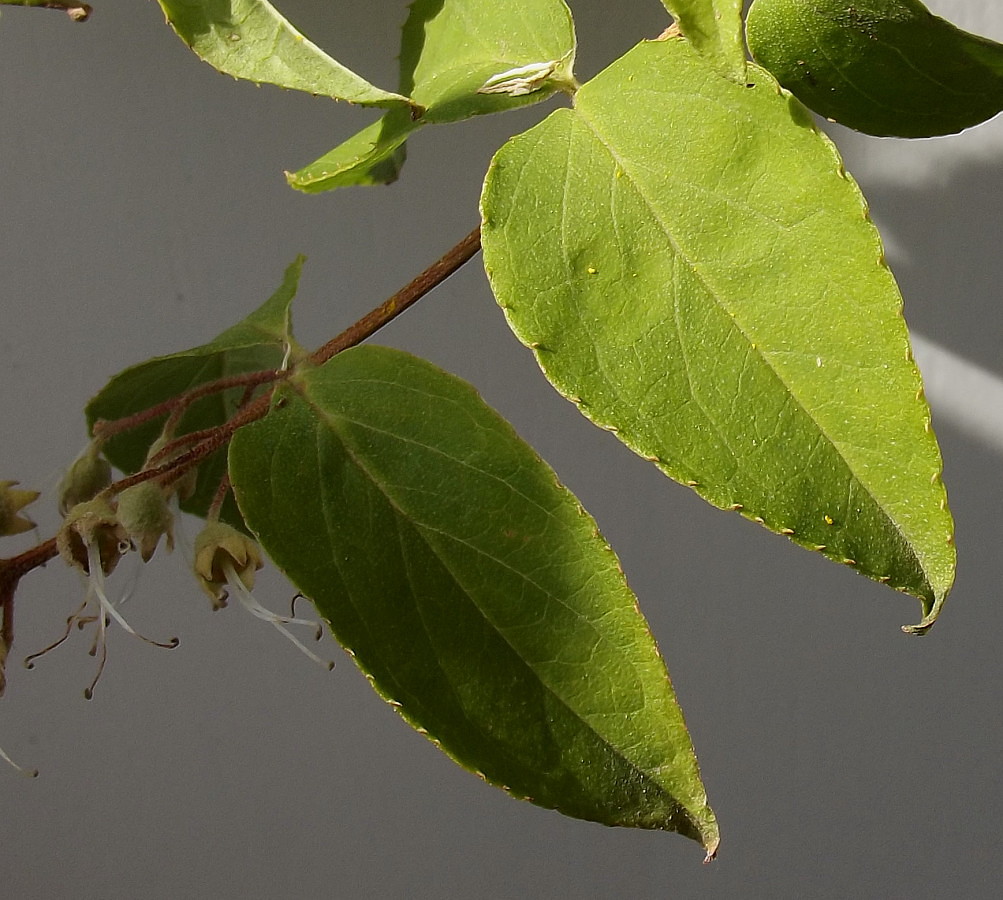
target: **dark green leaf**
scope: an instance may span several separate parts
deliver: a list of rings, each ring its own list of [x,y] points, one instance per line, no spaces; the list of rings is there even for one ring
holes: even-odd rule
[[[290,305],[296,292],[304,258],[300,257],[286,269],[282,284],[269,300],[244,320],[221,334],[210,343],[185,351],[153,359],[127,369],[112,378],[87,406],[86,413],[89,428],[98,420],[114,421],[141,412],[208,382],[243,373],[278,368],[287,350],[297,350],[290,333]],[[110,462],[126,474],[143,469],[149,448],[159,436],[167,418],[166,413],[152,421],[110,439],[102,448]],[[176,432],[177,436],[223,424],[232,416],[244,395],[244,388],[236,388],[199,399],[192,404],[181,419]],[[221,450],[199,465],[197,490],[183,505],[184,510],[204,516],[225,471],[225,455]],[[223,517],[234,524],[243,522],[230,499],[223,509]]]
[[[319,192],[350,185],[386,183],[395,179],[403,159],[403,144],[410,133],[425,124],[441,124],[539,102],[559,90],[573,90],[574,32],[570,13],[563,0],[498,0],[488,3],[472,0],[415,0],[402,33],[401,68],[401,92],[407,94],[426,111],[418,119],[396,109],[304,169],[287,175],[290,185],[306,192]],[[509,72],[510,78],[494,78]]]
[[[271,558],[314,603],[383,697],[457,761],[513,794],[575,816],[612,824],[681,831],[714,852],[719,837],[667,672],[614,556],[592,520],[540,459],[466,383],[402,352],[369,346],[345,351],[321,368],[299,372],[268,417],[237,432],[230,446],[230,473],[241,511]]]
[[[484,265],[513,330],[533,349],[548,378],[592,420],[718,507],[731,508],[923,601],[923,630],[931,624],[954,578],[953,528],[941,479],[941,461],[902,315],[902,301],[857,187],[845,173],[834,147],[765,72],[750,65],[748,88],[714,75],[681,38],[641,44],[579,91],[574,110],[560,110],[498,151],[482,197]]]
[[[748,46],[758,62],[771,71],[783,86],[818,113],[851,128],[874,135],[922,137],[954,133],[987,120],[1003,110],[1003,45],[965,32],[931,13],[917,0],[756,0],[748,14]]]

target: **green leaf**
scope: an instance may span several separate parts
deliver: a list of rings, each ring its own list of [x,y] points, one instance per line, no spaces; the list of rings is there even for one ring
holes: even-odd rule
[[[294,173],[286,172],[287,181],[293,187],[305,193],[319,193],[341,187],[389,184],[396,180],[404,161],[406,148],[405,142],[409,134],[419,128],[422,123],[414,119],[404,111],[393,110],[382,117],[317,160]]]
[[[749,48],[758,62],[772,72],[782,85],[819,114],[851,128],[874,135],[924,137],[955,133],[991,118],[1003,109],[1003,45],[963,31],[933,14],[916,0],[819,0],[755,0],[747,21]]]
[[[517,796],[574,816],[611,824],[680,831],[714,852],[718,839],[684,723],[662,660],[611,549],[599,535],[594,522],[542,461],[465,382],[403,352],[368,345],[345,351],[320,368],[301,371],[266,418],[237,432],[230,447],[230,474],[242,513],[271,558],[315,604],[381,695],[456,761]]]
[[[221,72],[258,83],[267,83],[368,106],[411,106],[409,98],[376,87],[343,66],[307,39],[266,0],[158,0],[174,30],[199,57]]]
[[[663,4],[676,20],[680,31],[706,60],[726,76],[737,82],[744,82],[746,65],[745,50],[742,34],[742,12],[743,0],[662,0]]]
[[[415,0],[402,32],[401,69],[401,92],[407,94],[426,111],[418,119],[395,110],[321,158],[286,178],[294,188],[313,193],[350,185],[388,183],[396,178],[403,160],[403,144],[409,134],[425,124],[441,124],[524,106],[547,98],[557,90],[573,90],[576,86],[572,73],[575,45],[572,17],[563,0],[496,0],[487,4],[481,0]]]
[[[515,333],[533,349],[548,378],[592,420],[718,507],[735,509],[802,544],[923,600],[922,631],[931,625],[953,580],[955,556],[937,446],[902,316],[902,302],[861,195],[829,142],[768,74],[751,65],[749,87],[716,77],[679,38],[641,44],[579,91],[574,110],[563,109],[501,148],[491,165],[482,198],[484,262],[496,295]]]
[[[290,328],[290,305],[296,292],[304,259],[301,255],[287,268],[281,285],[263,305],[241,322],[225,331],[211,342],[185,351],[149,360],[120,372],[90,401],[85,410],[89,429],[99,420],[113,421],[141,412],[208,382],[238,374],[278,368],[287,352],[295,356],[301,353],[292,338]],[[104,454],[113,465],[128,475],[143,469],[150,446],[159,438],[167,418],[166,413],[147,423],[111,438],[102,447]],[[213,394],[193,402],[182,417],[174,433],[178,436],[224,424],[234,414],[246,391],[241,387]],[[225,454],[220,451],[199,464],[196,492],[181,507],[196,515],[205,515],[225,471]],[[223,519],[242,527],[242,520],[231,498],[223,507]]]

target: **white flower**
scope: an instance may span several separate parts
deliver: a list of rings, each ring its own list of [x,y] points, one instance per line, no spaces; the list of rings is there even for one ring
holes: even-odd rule
[[[166,642],[159,642],[138,633],[127,622],[107,595],[105,577],[114,569],[122,555],[132,547],[110,504],[102,499],[80,504],[71,511],[56,539],[62,558],[87,576],[87,586],[83,602],[68,618],[64,634],[49,646],[25,659],[26,668],[33,668],[34,660],[59,646],[68,639],[74,627],[81,629],[96,621],[96,630],[89,654],[100,658],[94,680],[84,692],[85,699],[92,699],[94,689],[103,671],[107,658],[107,626],[113,619],[127,632],[149,644],[167,649],[174,649],[180,643],[175,636]]]
[[[323,660],[307,648],[286,626],[299,625],[315,629],[315,640],[321,640],[323,627],[316,621],[280,615],[265,608],[252,594],[256,571],[262,567],[262,554],[256,542],[231,526],[218,521],[210,521],[196,539],[194,570],[202,588],[210,598],[215,610],[225,608],[231,591],[235,593],[242,606],[254,616],[270,623],[312,660],[330,670],[335,666],[333,662]]]

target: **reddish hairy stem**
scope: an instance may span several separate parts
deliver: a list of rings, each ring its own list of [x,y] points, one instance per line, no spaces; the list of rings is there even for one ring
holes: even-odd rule
[[[275,380],[284,374],[276,370],[266,370],[218,379],[198,386],[189,391],[164,401],[135,414],[115,420],[103,420],[94,424],[93,432],[95,437],[105,440],[123,432],[130,430],[168,413],[177,413],[185,409],[197,400],[209,395],[238,387],[252,388]]]
[[[362,342],[391,321],[456,271],[472,258],[480,248],[480,227],[478,226],[443,256],[382,304],[310,355],[309,360],[316,365],[322,364],[338,353]]]
[[[320,365],[342,351],[362,342],[395,318],[469,261],[480,248],[480,231],[478,227],[389,299],[309,356],[309,363]],[[163,448],[158,456],[173,448],[193,444],[188,450],[157,466],[151,466],[115,482],[101,493],[111,497],[130,487],[148,480],[179,476],[225,445],[239,428],[264,418],[270,407],[274,387],[239,409],[233,417],[221,426],[185,435]],[[220,390],[240,386],[250,388],[285,378],[286,372],[267,371],[212,382],[130,417],[110,423],[111,434],[126,430],[175,409],[183,398],[186,403]],[[14,557],[0,560],[0,601],[12,596],[21,577],[59,554],[54,537]],[[100,437],[111,436],[102,428]]]

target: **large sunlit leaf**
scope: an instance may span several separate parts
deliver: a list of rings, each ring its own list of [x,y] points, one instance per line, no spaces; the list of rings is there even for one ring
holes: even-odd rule
[[[223,73],[258,83],[267,83],[362,105],[377,106],[411,105],[407,97],[380,89],[343,66],[307,39],[266,0],[158,0],[174,30],[199,57]]]
[[[290,305],[295,295],[304,258],[300,257],[286,269],[282,284],[264,304],[240,323],[228,329],[211,342],[189,350],[153,359],[129,368],[114,376],[85,408],[89,428],[99,420],[114,421],[143,411],[209,382],[244,373],[277,368],[291,348],[296,349],[290,331]],[[103,451],[112,464],[125,473],[138,472],[144,465],[149,447],[158,438],[168,417],[165,413],[147,423],[112,438],[103,445]],[[175,436],[222,425],[233,415],[245,394],[245,388],[239,387],[201,398],[192,403],[179,421]],[[225,471],[225,455],[221,450],[200,464],[196,492],[182,506],[187,511],[200,515],[205,514]],[[235,506],[229,499],[222,515],[236,525],[241,521]]]
[[[770,70],[780,83],[816,112],[848,127],[874,135],[924,137],[954,133],[987,120],[1003,110],[1003,45],[963,31],[933,14],[915,0],[756,0],[748,15],[748,44],[757,62]]]
[[[482,199],[484,262],[495,292],[515,333],[533,349],[548,378],[592,420],[718,507],[735,509],[802,544],[923,600],[923,629],[931,624],[953,580],[955,556],[937,446],[902,316],[902,302],[862,196],[829,141],[816,130],[807,112],[760,69],[750,66],[748,87],[713,74],[681,38],[642,43],[578,92],[574,109],[562,109],[503,147],[492,162]]]
[[[742,31],[742,12],[743,0],[662,0],[663,4],[676,20],[680,31],[709,63],[721,72],[736,81],[744,81],[746,57]]]
[[[563,0],[415,0],[402,32],[401,89],[426,111],[419,118],[395,110],[302,170],[286,175],[292,187],[311,193],[350,185],[384,183],[394,180],[403,161],[403,145],[409,134],[425,124],[441,124],[539,102],[561,89],[573,90],[574,32],[570,13]]]
[[[466,383],[404,352],[368,346],[345,351],[323,366],[296,374],[267,418],[237,432],[230,448],[230,476],[244,517],[274,562],[310,598],[384,698],[455,760],[514,795],[577,817],[613,824],[679,831],[714,851],[718,838],[686,729],[662,660],[614,555],[591,519],[529,446]]]

